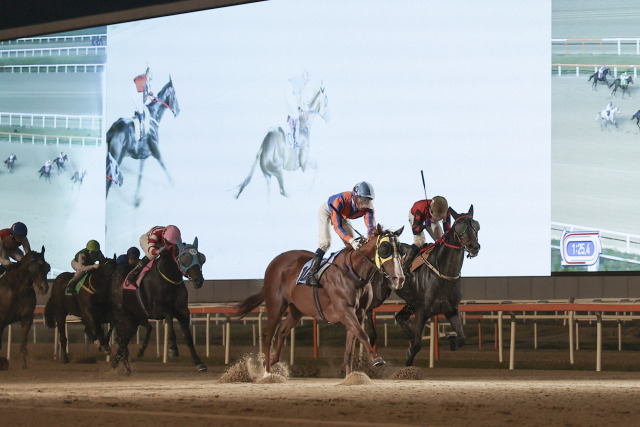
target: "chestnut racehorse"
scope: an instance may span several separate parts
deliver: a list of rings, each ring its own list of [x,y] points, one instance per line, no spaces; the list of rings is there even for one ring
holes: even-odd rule
[[[372,237],[362,240],[362,246],[356,251],[349,246],[341,251],[319,279],[320,289],[304,285],[296,285],[298,276],[303,267],[313,256],[312,252],[300,250],[288,251],[277,256],[266,269],[263,289],[258,293],[249,297],[237,306],[236,316],[242,318],[264,302],[267,315],[267,324],[264,334],[265,376],[271,375],[271,365],[278,362],[284,341],[291,329],[297,325],[303,315],[311,316],[335,324],[343,324],[347,331],[346,346],[344,358],[346,376],[352,372],[352,367],[356,338],[363,344],[375,366],[385,364],[384,360],[374,351],[361,324],[364,314],[372,300],[372,285],[383,281],[394,290],[402,288],[405,279],[400,262],[398,235],[402,232],[403,228],[394,232],[383,230],[379,224]],[[280,326],[279,337],[275,353],[270,358],[272,341],[279,323],[288,307],[289,314]],[[317,302],[314,295],[317,291]]]

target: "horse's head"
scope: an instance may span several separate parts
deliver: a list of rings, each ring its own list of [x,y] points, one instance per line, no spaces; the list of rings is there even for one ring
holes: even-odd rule
[[[171,77],[170,78],[169,82],[162,88],[158,94],[157,98],[159,102],[171,111],[176,118],[179,115],[180,109],[175,89]]]
[[[404,227],[394,232],[388,230],[384,230],[379,223],[372,238],[366,239],[363,243],[361,250],[364,255],[373,257],[377,268],[388,280],[389,286],[394,290],[402,289],[405,279],[401,264],[401,260],[400,245],[398,237],[402,232]]]
[[[449,233],[453,235],[457,243],[461,245],[468,253],[468,257],[476,257],[480,249],[480,246],[477,235],[480,228],[479,222],[473,219],[473,205],[471,205],[468,213],[459,214],[449,206],[449,211],[454,219],[454,222]]]
[[[328,106],[328,98],[326,94],[324,87],[321,82],[321,86],[314,96],[309,102],[305,111],[305,112],[309,114],[313,113],[319,115],[327,123],[330,119],[330,112]]]
[[[50,266],[44,258],[45,249],[43,245],[41,252],[31,251],[24,256],[19,263],[19,268],[26,270],[38,293],[45,295],[48,291],[49,287],[47,280],[47,275],[50,270]]]
[[[202,266],[206,261],[206,256],[198,251],[198,240],[196,236],[192,245],[182,243],[179,238],[176,243],[177,249],[176,262],[180,271],[193,285],[197,289],[203,286],[204,280],[202,273]]]
[[[105,258],[100,264],[93,274],[93,278],[98,280],[101,283],[99,284],[108,286],[111,281],[114,272],[117,266],[116,260],[116,256],[114,253],[114,258]]]

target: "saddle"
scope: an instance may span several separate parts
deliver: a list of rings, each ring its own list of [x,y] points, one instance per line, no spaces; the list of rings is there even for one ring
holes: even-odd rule
[[[146,264],[140,272],[136,280],[136,285],[134,286],[129,283],[128,278],[130,274],[131,274],[133,270],[130,271],[125,278],[123,284],[123,290],[138,290],[140,287],[143,279],[147,273],[152,267],[154,265],[158,258],[154,258]]]
[[[296,281],[296,285],[303,284],[309,286],[313,286],[307,282],[309,275],[310,267],[313,259],[310,259],[302,268],[300,273]],[[331,264],[334,259],[341,252],[339,251],[331,254],[328,258],[321,261],[321,265],[316,276],[319,281],[321,277]]]
[[[85,273],[80,280],[76,283],[75,288],[75,294],[77,295],[83,287],[87,292],[88,292],[92,294],[96,292],[95,288],[93,288],[90,279],[87,286],[85,286],[85,283],[92,273],[92,271],[88,271],[90,272]],[[74,295],[70,293],[68,289],[65,289],[65,291],[64,295],[69,296]]]
[[[433,244],[431,245],[430,245],[426,248],[421,250],[419,254],[413,261],[410,267],[410,272],[413,272],[422,265],[424,264],[424,260],[426,259],[436,246],[437,245]]]

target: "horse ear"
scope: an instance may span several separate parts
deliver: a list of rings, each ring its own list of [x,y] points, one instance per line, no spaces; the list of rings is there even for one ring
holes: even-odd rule
[[[473,205],[472,203],[468,212],[468,213],[472,218],[473,216]]]
[[[402,227],[398,230],[393,233],[397,236],[401,235],[404,229],[404,226]]]
[[[449,212],[453,217],[455,221],[457,219],[459,215],[453,208],[449,206],[448,211],[449,209]]]
[[[198,244],[198,239],[196,236],[193,243],[193,245],[197,250]]]
[[[185,245],[183,243],[180,238],[176,238],[176,245],[179,251],[182,251]]]
[[[41,251],[41,253],[44,257],[45,249],[44,245],[43,244]]]

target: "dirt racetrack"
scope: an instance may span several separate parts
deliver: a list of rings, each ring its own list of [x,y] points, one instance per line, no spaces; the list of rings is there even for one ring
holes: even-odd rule
[[[0,372],[0,424],[10,426],[61,425],[84,426],[131,425],[144,426],[186,425],[195,426],[214,425],[218,426],[369,425],[466,425],[491,426],[517,423],[524,426],[543,425],[583,426],[590,425],[630,425],[636,421],[638,400],[640,396],[640,372],[597,372],[593,371],[430,368],[420,367],[425,379],[419,380],[374,379],[370,384],[342,386],[342,378],[289,378],[282,383],[265,384],[221,382],[225,367],[210,366],[210,372],[196,373],[190,363],[162,365],[156,362],[134,363],[134,374],[128,377],[111,370],[107,362],[63,364],[34,359],[27,370],[20,369],[18,360],[12,358],[10,370]],[[385,369],[385,378],[391,378],[401,367]]]

